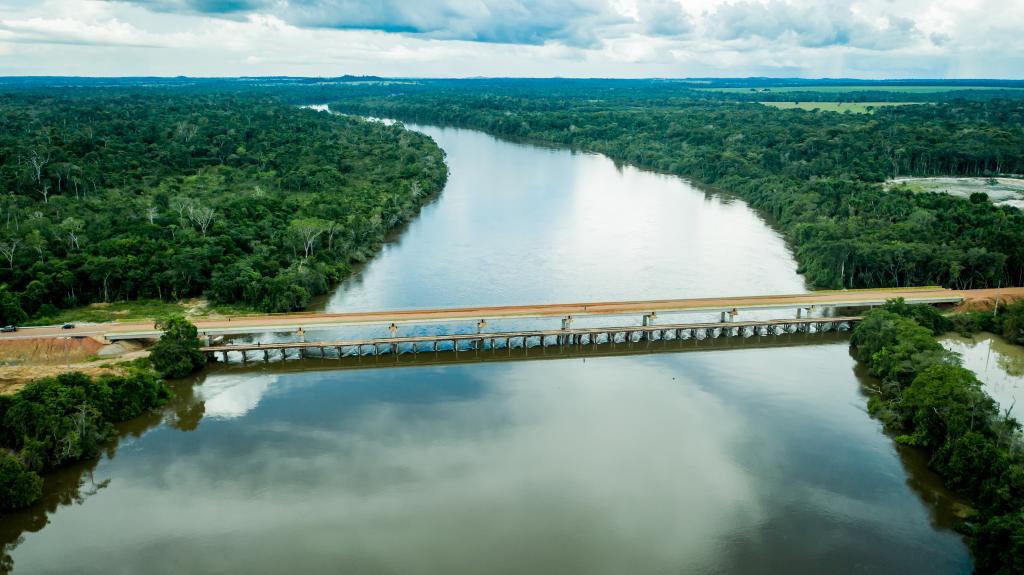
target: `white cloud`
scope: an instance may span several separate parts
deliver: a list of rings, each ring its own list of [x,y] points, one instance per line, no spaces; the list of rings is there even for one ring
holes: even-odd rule
[[[97,45],[152,47],[161,45],[163,39],[159,36],[142,31],[130,24],[113,19],[102,22],[85,22],[68,18],[52,18],[35,17],[22,20],[0,20],[0,37],[12,42]]]
[[[410,76],[726,76],[771,75],[894,77],[1024,77],[1024,2],[937,0],[551,0],[380,0],[372,3],[353,0],[0,0],[0,74],[167,75],[338,75],[347,73]]]
[[[709,25],[716,37],[725,40],[733,40],[757,38],[808,47],[848,46],[871,49],[888,49],[913,43],[921,35],[911,19],[896,15],[882,15],[874,21],[855,12],[851,3],[840,0],[812,1],[807,0],[759,2],[755,0],[747,0],[723,5],[708,15]]]

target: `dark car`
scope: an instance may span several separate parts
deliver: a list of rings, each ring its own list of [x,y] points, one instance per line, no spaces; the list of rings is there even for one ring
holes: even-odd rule
[[[71,323],[66,323],[61,326],[63,330],[64,329],[73,329],[75,328],[75,324]]]
[[[19,329],[16,326],[12,325],[8,325],[1,328],[0,327],[0,332],[4,332],[6,333],[11,332],[15,332]]]

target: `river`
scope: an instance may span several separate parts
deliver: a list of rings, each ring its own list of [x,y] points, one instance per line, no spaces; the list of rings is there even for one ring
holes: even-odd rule
[[[857,368],[844,337],[799,336],[782,348],[740,341],[698,351],[612,357],[550,357],[543,360],[339,370],[323,359],[215,367],[175,387],[178,395],[163,412],[125,425],[119,445],[100,460],[49,476],[45,504],[0,521],[0,536],[8,545],[17,573],[119,573],[246,572],[455,574],[470,573],[967,573],[972,569],[965,545],[949,527],[955,505],[914,453],[898,449],[867,414]],[[452,173],[446,190],[366,266],[322,303],[329,310],[347,310],[781,293],[805,290],[791,254],[780,236],[740,200],[705,193],[679,179],[618,166],[604,157],[503,141],[475,131],[416,126],[444,147]]]

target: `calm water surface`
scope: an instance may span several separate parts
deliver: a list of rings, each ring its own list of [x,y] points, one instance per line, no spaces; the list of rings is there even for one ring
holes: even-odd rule
[[[1024,347],[1010,343],[999,335],[988,333],[980,333],[971,337],[949,334],[941,339],[941,343],[947,348],[960,354],[963,360],[963,365],[975,373],[982,382],[987,393],[1005,410],[1017,403],[1024,404]],[[1016,406],[1013,413],[1019,413],[1020,409]]]
[[[844,339],[800,337],[781,349],[750,341],[702,352],[340,370],[321,360],[221,366],[177,387],[178,395],[165,411],[127,425],[119,447],[102,460],[50,477],[46,504],[0,522],[2,541],[20,541],[11,552],[16,572],[35,573],[474,573],[965,573],[971,570],[965,547],[948,527],[950,500],[911,454],[901,453],[866,414],[858,377]],[[444,193],[366,268],[324,303],[331,310],[650,298],[796,292],[805,289],[783,240],[741,202],[706,195],[678,179],[617,167],[606,158],[504,142],[473,131],[419,127],[445,148],[453,174]]]

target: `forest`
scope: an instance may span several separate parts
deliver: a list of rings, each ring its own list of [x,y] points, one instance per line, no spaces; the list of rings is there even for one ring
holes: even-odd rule
[[[599,89],[587,96],[569,83],[546,90],[530,83],[488,91],[486,82],[475,90],[446,84],[350,90],[331,104],[332,109],[415,121],[472,127],[502,136],[556,143],[607,155],[617,161],[688,178],[719,191],[737,195],[771,219],[792,245],[798,262],[810,285],[819,289],[938,285],[964,289],[1024,284],[1024,213],[1012,207],[996,207],[981,194],[968,199],[881,185],[886,179],[901,176],[986,176],[1024,173],[1024,100],[992,98],[976,100],[950,99],[944,93],[933,97],[938,101],[920,105],[879,108],[869,115],[777,109],[736,99],[727,93],[709,99],[706,91],[668,90],[659,84],[625,90]]]
[[[270,313],[300,309],[379,248],[387,232],[416,214],[422,202],[442,189],[448,175],[443,153],[430,139],[397,126],[299,108],[268,95],[98,89],[59,91],[16,90],[0,93],[0,326],[52,315],[56,309],[102,302],[145,298],[172,301],[203,295],[215,303],[237,303]]]
[[[962,525],[961,530],[971,536],[971,548],[977,572],[1011,575],[1024,572],[1024,443],[1019,422],[1012,416],[1013,406],[999,406],[985,392],[977,376],[962,366],[958,356],[944,348],[934,336],[944,333],[952,327],[950,320],[932,306],[908,306],[899,299],[868,312],[854,330],[852,340],[858,357],[880,381],[868,401],[869,411],[895,433],[897,442],[922,449],[929,457],[929,465],[943,476],[947,486],[972,499],[978,513]],[[985,328],[1003,332],[1012,341],[1024,344],[1024,301],[1005,308],[1002,315],[987,314]],[[953,321],[962,322],[963,316],[956,316]]]

